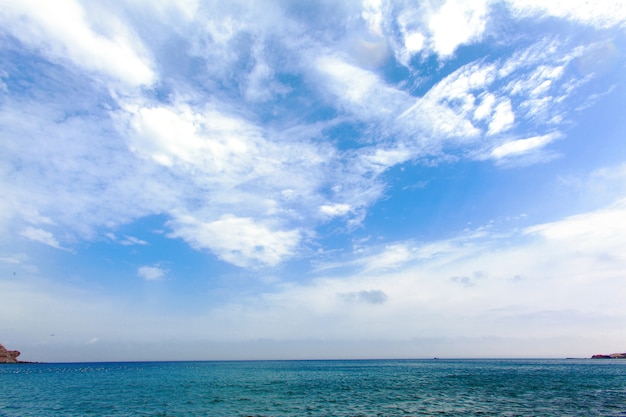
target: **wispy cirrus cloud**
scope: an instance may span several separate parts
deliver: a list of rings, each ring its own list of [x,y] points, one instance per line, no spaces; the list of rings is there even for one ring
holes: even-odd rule
[[[357,117],[370,120],[377,119],[381,121],[394,114],[405,104],[409,98],[404,92],[386,84],[377,74],[372,71],[347,62],[339,56],[321,56],[315,61],[315,66],[323,81],[320,85],[331,94],[330,98],[344,105],[345,110],[356,115]]]
[[[5,30],[10,32],[28,46],[40,49],[52,59],[60,63],[67,61],[81,68],[107,74],[113,82],[122,81],[132,86],[151,84],[155,79],[153,65],[146,50],[139,39],[128,26],[104,9],[98,9],[97,25],[99,30],[95,31],[92,25],[96,16],[90,15],[80,2],[73,0],[64,0],[53,3],[43,3],[36,1],[27,0],[23,1],[3,1],[3,10],[0,14]]]
[[[556,139],[558,139],[560,135],[556,134],[549,134],[545,135],[524,139],[519,139],[507,142],[494,148],[490,154],[492,158],[500,161],[528,154],[528,153],[537,151]]]
[[[568,19],[583,24],[604,28],[615,26],[622,26],[626,24],[626,6],[621,0],[608,0],[601,3],[596,3],[584,0],[559,0],[548,2],[543,2],[539,0],[505,0],[509,7],[520,17],[544,17],[548,16]]]
[[[6,255],[0,256],[0,262],[6,264],[17,265],[21,264],[27,260],[29,258],[24,254],[13,254],[9,255]]]
[[[219,5],[192,1],[105,5],[66,0],[54,5],[7,1],[1,13],[7,64],[2,77],[7,94],[0,109],[2,152],[7,157],[2,182],[13,198],[2,203],[1,226],[16,233],[37,226],[39,240],[62,246],[62,235],[44,236],[46,223],[65,229],[69,235],[91,238],[148,215],[166,215],[171,235],[239,266],[275,265],[299,252],[303,236],[313,236],[317,227],[339,218],[350,231],[362,224],[371,206],[385,196],[388,169],[410,162],[466,159],[491,160],[503,166],[520,158],[529,163],[544,161],[555,154],[549,151],[567,118],[561,108],[582,81],[570,67],[583,49],[554,37],[497,58],[485,57],[465,63],[435,81],[418,72],[414,63],[433,55],[440,62],[451,60],[460,46],[478,43],[488,35],[493,3],[459,1],[408,3],[320,4],[320,14],[306,18],[280,3],[260,5],[237,2]],[[409,68],[413,83],[396,81],[383,69],[392,61]],[[508,2],[513,11],[545,9],[554,16],[569,18],[574,15],[545,6]],[[212,237],[208,231],[223,233],[232,222],[240,237]],[[595,15],[621,14],[619,6],[599,7]],[[15,55],[28,64],[24,72],[9,58]],[[47,65],[35,64],[34,56],[43,57]],[[29,94],[21,95],[21,85],[30,85]],[[206,232],[192,231],[193,224]]]
[[[126,235],[120,242],[120,244],[125,246],[136,245],[142,245],[140,246],[148,245],[148,242],[144,240],[131,236]]]
[[[30,226],[22,230],[19,234],[23,237],[33,241],[41,243],[60,250],[67,251],[71,252],[71,250],[62,246],[54,235],[54,234],[41,228],[37,228]]]

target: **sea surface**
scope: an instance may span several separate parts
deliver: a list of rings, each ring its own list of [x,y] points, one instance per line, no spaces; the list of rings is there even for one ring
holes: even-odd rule
[[[626,360],[441,360],[276,361],[206,362],[81,363],[0,365],[0,417],[30,416],[371,416],[626,416]]]

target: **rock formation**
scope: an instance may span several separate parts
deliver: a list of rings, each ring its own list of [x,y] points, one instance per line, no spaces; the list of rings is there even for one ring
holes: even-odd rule
[[[626,359],[626,353],[615,353],[611,354],[597,354],[592,356],[592,359]]]
[[[5,348],[1,343],[0,346],[0,363],[17,363],[21,362],[16,359],[20,355],[19,351],[12,350],[10,351]]]

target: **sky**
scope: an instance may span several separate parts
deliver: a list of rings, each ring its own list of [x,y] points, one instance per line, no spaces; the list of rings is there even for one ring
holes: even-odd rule
[[[0,0],[0,344],[22,351],[22,361],[72,361],[481,357],[583,357],[626,350],[626,33],[626,3],[620,0],[590,1],[581,0],[259,1],[149,0]]]

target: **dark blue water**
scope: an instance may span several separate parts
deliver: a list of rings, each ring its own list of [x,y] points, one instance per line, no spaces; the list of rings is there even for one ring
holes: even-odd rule
[[[626,361],[614,360],[378,360],[374,361],[304,361],[120,363],[0,365],[0,416],[250,416],[619,416],[626,417]]]

